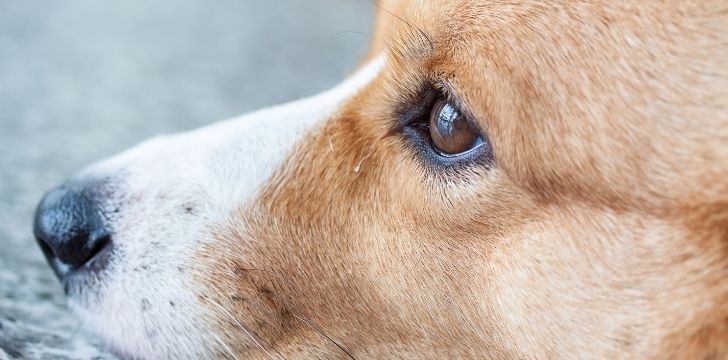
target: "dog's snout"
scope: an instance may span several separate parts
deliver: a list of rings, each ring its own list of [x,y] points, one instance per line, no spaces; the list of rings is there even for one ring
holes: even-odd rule
[[[105,225],[99,200],[95,194],[92,187],[87,187],[80,184],[69,183],[48,192],[43,198],[37,208],[34,221],[34,234],[48,261],[60,279],[71,271],[79,269],[92,262],[92,259],[110,244],[110,234]]]

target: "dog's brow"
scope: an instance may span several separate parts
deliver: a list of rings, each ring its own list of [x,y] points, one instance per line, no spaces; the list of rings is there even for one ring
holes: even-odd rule
[[[432,55],[436,48],[432,35],[420,28],[406,22],[407,27],[402,29],[399,34],[388,41],[387,45],[392,55],[400,61],[405,61],[411,59],[423,59]]]
[[[420,27],[411,23],[406,16],[401,16],[379,4],[374,2],[363,0],[356,0],[361,1],[375,8],[381,10],[385,14],[397,20],[401,23],[407,26],[411,33],[410,35],[415,35],[419,36],[422,40],[426,41],[428,46],[428,50],[432,51],[434,49],[434,45],[429,34]],[[402,50],[409,50],[407,49],[399,49]],[[390,48],[394,48],[392,45]]]

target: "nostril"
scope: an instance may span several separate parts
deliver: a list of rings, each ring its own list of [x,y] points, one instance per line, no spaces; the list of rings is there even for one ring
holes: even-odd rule
[[[59,277],[63,277],[69,270],[80,268],[110,244],[110,235],[104,226],[102,212],[97,200],[89,197],[87,193],[82,186],[75,184],[75,186],[62,186],[49,192],[41,201],[36,211],[34,222],[34,234],[40,246],[48,261]]]

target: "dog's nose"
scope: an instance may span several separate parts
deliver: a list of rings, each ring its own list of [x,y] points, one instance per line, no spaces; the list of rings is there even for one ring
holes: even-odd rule
[[[78,184],[69,183],[47,193],[43,198],[37,208],[34,220],[34,234],[48,261],[59,278],[63,278],[71,271],[81,268],[110,243],[110,235],[104,224],[101,208],[90,189]]]

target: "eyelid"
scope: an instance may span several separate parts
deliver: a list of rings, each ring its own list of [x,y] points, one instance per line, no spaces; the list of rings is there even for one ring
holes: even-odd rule
[[[406,127],[422,119],[428,119],[433,106],[441,95],[441,91],[437,88],[433,86],[431,82],[423,83],[421,88],[405,96],[405,101],[399,103],[399,108],[396,112],[397,116],[397,120],[393,129],[395,133],[401,131]]]
[[[389,134],[395,136],[403,135],[410,145],[414,147],[416,155],[424,162],[426,166],[437,174],[441,171],[456,171],[475,164],[479,164],[488,168],[495,165],[495,160],[487,132],[477,123],[465,104],[446,80],[434,80],[430,77],[429,81],[423,81],[418,89],[413,89],[408,93],[402,93],[395,114],[397,120],[393,124],[393,128]],[[428,128],[434,105],[439,100],[447,101],[457,110],[472,129],[478,132],[480,142],[469,151],[451,156],[444,156],[438,153],[433,145],[429,128]]]
[[[391,130],[390,134],[399,133],[406,127],[420,120],[427,121],[430,117],[432,109],[438,99],[443,98],[455,107],[468,123],[472,127],[478,131],[482,137],[487,138],[487,132],[476,122],[474,117],[462,99],[457,96],[454,87],[445,79],[430,79],[422,82],[421,87],[404,96],[405,101],[400,103],[396,115],[397,120]]]

